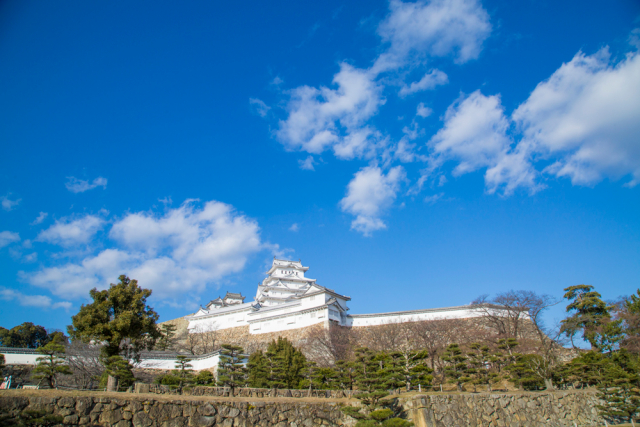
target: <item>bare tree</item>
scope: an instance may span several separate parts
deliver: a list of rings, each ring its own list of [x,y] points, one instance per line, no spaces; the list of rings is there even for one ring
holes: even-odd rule
[[[498,336],[502,338],[513,338],[517,339],[523,337],[523,325],[531,316],[531,310],[542,310],[547,307],[551,297],[547,295],[537,295],[535,292],[522,290],[518,291],[512,290],[495,295],[495,297],[490,299],[487,295],[482,295],[472,302],[474,309],[480,311],[487,325],[493,328]]]
[[[414,349],[423,349],[428,352],[429,364],[441,382],[444,382],[444,370],[445,364],[441,358],[447,346],[452,343],[467,344],[478,340],[483,337],[484,331],[475,324],[472,320],[464,319],[452,319],[440,318],[427,321],[418,321],[406,324],[411,328],[409,338],[414,345]]]
[[[101,347],[87,343],[83,343],[78,340],[74,340],[66,349],[67,362],[73,373],[70,379],[78,389],[92,389],[96,387],[102,374],[105,369],[100,356]]]
[[[203,353],[210,353],[220,348],[220,344],[218,342],[218,326],[215,322],[203,327],[201,332],[200,341]]]
[[[303,351],[321,367],[326,367],[333,366],[337,360],[348,360],[352,355],[354,344],[354,336],[352,328],[338,325],[330,321],[328,328],[316,327],[311,329],[306,338],[306,345]]]

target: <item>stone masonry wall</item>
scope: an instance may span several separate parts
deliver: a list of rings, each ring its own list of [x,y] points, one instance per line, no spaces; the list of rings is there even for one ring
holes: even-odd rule
[[[150,399],[126,397],[119,398],[103,397],[36,397],[4,396],[0,395],[0,415],[14,416],[25,410],[45,411],[50,414],[63,416],[63,426],[120,427],[208,427],[212,426],[233,427],[269,427],[273,426],[286,427],[353,426],[356,422],[342,414],[337,403],[275,402],[231,402],[180,400],[164,401]]]
[[[283,398],[305,398],[309,397],[331,399],[350,398],[359,393],[358,391],[344,390],[321,390],[295,389],[271,389],[242,387],[233,389],[225,387],[194,386],[196,387],[186,387],[182,390],[181,395],[185,396],[233,397],[254,398],[285,397]],[[157,394],[180,395],[180,392],[174,386],[173,388],[165,385],[136,383],[134,393],[145,393]]]
[[[567,427],[603,425],[604,421],[598,416],[595,405],[599,402],[594,392],[543,392],[541,393],[513,394],[456,394],[444,395],[436,394],[417,396],[399,401],[399,405],[404,408],[407,418],[414,422],[415,427],[487,426],[530,427]]]
[[[353,426],[356,421],[340,412],[340,405],[349,401],[329,401],[314,403],[307,401],[291,401],[275,398],[271,401],[230,401],[207,398],[197,399],[177,396],[173,399],[156,399],[152,396],[124,394],[120,397],[71,396],[61,392],[61,397],[42,397],[35,395],[22,395],[18,392],[0,392],[0,415],[16,415],[24,410],[39,410],[63,416],[65,426],[118,427],[208,427],[214,426],[233,427],[287,427]],[[433,394],[402,397],[395,400],[396,411],[414,422],[415,427],[455,427],[459,426],[508,427],[579,427],[602,425],[604,421],[598,417],[595,407],[598,401],[594,392],[543,392],[539,393],[504,394]]]

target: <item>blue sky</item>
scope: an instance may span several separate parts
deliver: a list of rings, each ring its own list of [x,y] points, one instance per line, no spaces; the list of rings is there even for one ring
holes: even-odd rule
[[[581,283],[593,284],[608,300],[635,292],[640,283],[640,10],[636,1],[500,1],[441,0],[415,3],[397,1],[329,2],[77,2],[4,1],[0,6],[0,324],[7,328],[28,320],[52,328],[64,328],[93,287],[104,288],[123,273],[154,291],[152,302],[163,320],[183,316],[229,289],[252,297],[273,256],[301,259],[319,283],[352,297],[352,313],[392,311],[466,304],[479,295],[521,288],[562,297],[562,288]],[[550,322],[563,316],[560,305],[547,315]]]

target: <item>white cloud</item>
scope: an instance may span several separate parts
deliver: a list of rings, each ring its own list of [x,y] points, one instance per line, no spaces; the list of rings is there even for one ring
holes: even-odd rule
[[[413,56],[421,57],[425,55],[441,57],[453,54],[455,63],[462,63],[477,58],[482,49],[482,45],[491,32],[491,26],[488,13],[477,0],[441,0],[410,2],[405,3],[398,0],[391,0],[390,5],[390,15],[379,25],[378,32],[384,42],[390,43],[388,50],[377,59],[372,69],[377,73],[402,67]]]
[[[272,108],[268,106],[262,100],[255,98],[251,98],[250,97],[249,102],[252,107],[256,112],[256,113],[262,117],[266,117],[267,113]]]
[[[314,165],[315,161],[314,160],[314,156],[310,155],[304,160],[298,160],[299,166],[301,169],[314,171],[315,170]]]
[[[448,159],[454,159],[459,163],[453,171],[453,175],[461,175],[485,167],[494,165],[499,157],[509,148],[511,142],[506,134],[510,123],[504,115],[499,96],[486,96],[477,91],[467,97],[459,100],[446,110],[444,126],[433,136],[429,142],[430,147],[436,155],[436,160],[441,161]]]
[[[12,243],[20,241],[19,233],[15,232],[6,231],[2,231],[1,233],[0,231],[0,248],[7,246]]]
[[[37,254],[38,253],[34,252],[24,256],[22,260],[23,262],[28,263],[35,262],[37,259]]]
[[[424,201],[430,204],[432,204],[443,198],[444,194],[445,193],[440,193],[436,194],[428,196],[425,197]]]
[[[287,107],[288,116],[286,120],[281,120],[276,134],[279,140],[290,150],[303,150],[317,155],[332,145],[344,143],[343,136],[358,132],[366,121],[377,112],[379,106],[385,102],[381,95],[382,87],[373,81],[374,77],[365,70],[358,69],[346,63],[342,63],[339,72],[334,76],[333,83],[338,86],[335,90],[325,87],[318,89],[307,86],[301,86],[290,91],[291,97]]]
[[[8,193],[7,195],[0,197],[0,203],[2,207],[5,211],[10,211],[14,209],[21,201],[22,199],[11,200],[9,197],[12,193]]]
[[[81,193],[101,186],[106,190],[107,183],[107,179],[103,177],[99,177],[94,179],[92,183],[86,180],[82,180],[74,177],[67,177],[67,181],[65,185],[68,190],[74,193]]]
[[[434,112],[431,108],[427,107],[422,102],[418,104],[416,114],[418,116],[425,118],[429,116]]]
[[[118,244],[119,248],[103,250],[96,255],[87,256],[79,262],[45,268],[33,274],[22,273],[21,277],[33,285],[50,289],[54,294],[72,297],[84,297],[93,286],[102,289],[115,282],[120,274],[126,274],[131,278],[138,279],[141,286],[152,289],[156,297],[163,298],[183,296],[185,292],[202,292],[207,285],[215,284],[227,275],[241,271],[249,256],[264,248],[260,240],[258,223],[238,213],[230,206],[216,201],[206,202],[202,208],[195,207],[193,201],[187,201],[178,208],[168,210],[162,215],[145,212],[130,213],[113,224],[108,236]]]
[[[0,287],[0,299],[7,301],[17,301],[21,306],[41,308],[53,308],[51,309],[63,308],[67,310],[71,308],[72,304],[69,301],[53,302],[50,297],[41,295],[27,295],[9,288]]]
[[[631,175],[628,185],[632,186],[640,182],[640,95],[640,55],[636,52],[630,54],[616,65],[611,64],[608,49],[604,48],[590,57],[580,52],[568,63],[564,64],[547,80],[539,84],[524,103],[519,106],[512,115],[523,135],[522,147],[557,161],[544,170],[559,177],[568,176],[575,185],[592,185],[607,177],[616,179]]]
[[[49,213],[44,212],[40,212],[39,215],[30,225],[36,225],[41,223],[47,218],[48,214]]]
[[[395,199],[401,183],[405,178],[405,170],[400,166],[394,167],[385,175],[378,166],[370,166],[362,169],[356,173],[347,188],[347,195],[341,200],[340,205],[342,210],[356,216],[351,225],[353,229],[367,236],[376,230],[386,228],[385,224],[379,217],[389,208]]]
[[[398,94],[402,97],[419,92],[433,89],[438,86],[448,83],[448,76],[443,72],[439,70],[434,69],[424,75],[420,80],[416,82],[412,82],[409,86],[403,86]]]
[[[289,227],[289,231],[296,232],[298,232],[300,228],[299,225],[300,224],[294,223]]]
[[[93,238],[96,233],[103,228],[106,222],[100,217],[93,215],[87,215],[78,219],[64,218],[55,222],[56,223],[39,233],[36,240],[60,245],[66,247],[77,245],[88,244]]]
[[[449,160],[457,163],[452,173],[455,177],[481,169],[486,167],[485,182],[489,194],[501,190],[506,195],[512,194],[517,187],[526,187],[533,193],[541,188],[535,181],[537,174],[528,160],[528,152],[520,147],[512,149],[513,142],[507,134],[510,123],[505,114],[498,95],[485,96],[479,90],[457,101],[447,109],[444,126],[431,138],[428,144],[432,151],[431,162],[433,167],[437,167]]]

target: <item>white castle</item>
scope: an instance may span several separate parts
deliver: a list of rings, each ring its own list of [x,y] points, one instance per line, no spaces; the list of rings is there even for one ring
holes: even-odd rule
[[[252,302],[244,303],[245,297],[238,293],[227,292],[224,298],[216,298],[192,315],[185,318],[189,321],[188,329],[190,333],[220,330],[249,325],[250,334],[260,334],[306,327],[321,323],[328,327],[330,322],[343,326],[354,327],[380,325],[387,323],[459,318],[481,317],[482,312],[470,306],[464,306],[372,314],[350,315],[347,303],[351,298],[319,285],[316,280],[304,276],[308,269],[299,261],[280,260],[274,258],[271,268],[266,272],[267,276],[258,287],[256,295]]]

